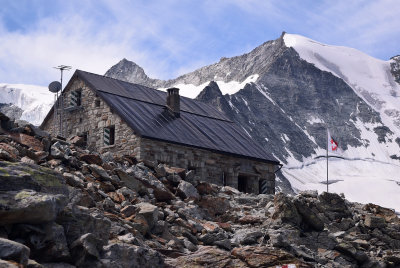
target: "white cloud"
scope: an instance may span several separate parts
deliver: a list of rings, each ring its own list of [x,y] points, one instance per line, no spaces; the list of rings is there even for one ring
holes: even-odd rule
[[[215,1],[208,0],[201,2],[171,0],[157,1],[99,0],[85,1],[62,1],[62,11],[52,15],[37,11],[41,16],[22,31],[11,31],[7,29],[3,18],[5,11],[0,11],[0,82],[19,83],[30,83],[44,85],[59,77],[59,72],[51,67],[63,64],[101,74],[124,57],[133,60],[145,69],[150,77],[164,79],[171,78],[207,64],[211,64],[224,56],[231,56],[246,52],[265,41],[277,38],[282,30],[303,35],[328,44],[343,45],[354,47],[368,53],[388,53],[384,50],[396,51],[400,32],[400,22],[399,9],[396,0],[368,1],[319,1],[306,5],[304,1],[225,0]],[[12,4],[12,10],[18,10],[18,4]]]

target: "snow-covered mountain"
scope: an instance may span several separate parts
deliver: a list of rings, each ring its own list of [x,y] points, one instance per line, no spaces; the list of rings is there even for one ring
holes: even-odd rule
[[[12,118],[27,121],[35,125],[40,125],[54,103],[54,95],[45,87],[31,85],[17,84],[0,84],[0,110]]]
[[[284,191],[314,189],[321,191],[326,190],[326,128],[329,128],[338,141],[342,151],[337,158],[330,158],[329,165],[330,191],[344,193],[351,201],[372,202],[400,210],[400,98],[400,57],[395,57],[388,61],[378,60],[352,48],[325,45],[301,36],[283,33],[280,38],[265,43],[246,54],[231,58],[222,58],[219,62],[202,68],[168,81],[149,78],[141,67],[125,59],[111,68],[105,75],[120,79],[163,89],[173,86],[180,87],[182,95],[193,97],[198,95],[197,99],[213,104],[239,124],[255,139],[285,164],[279,177],[278,189]]]

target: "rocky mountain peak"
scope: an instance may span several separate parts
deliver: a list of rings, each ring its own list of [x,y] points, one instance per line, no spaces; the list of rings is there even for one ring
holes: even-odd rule
[[[197,100],[210,104],[215,107],[220,111],[227,115],[230,118],[232,118],[232,110],[229,105],[229,104],[226,99],[223,95],[218,85],[215,81],[210,81],[210,82],[199,94],[196,98],[196,100]]]
[[[147,85],[151,85],[155,83],[156,83],[156,79],[152,79],[148,77],[143,68],[139,66],[139,65],[132,61],[130,61],[125,58],[113,66],[107,71],[105,75],[111,77],[121,80],[139,84]]]
[[[251,51],[242,55],[229,58],[223,56],[219,62],[205,66],[192,72],[185,74],[174,79],[166,80],[150,79],[145,73],[143,69],[134,62],[124,59],[112,67],[106,72],[106,76],[134,83],[143,84],[152,87],[170,87],[179,84],[191,84],[198,86],[209,81],[218,81],[229,82],[231,81],[242,82],[254,74],[261,74],[268,70],[273,62],[287,49],[283,40],[284,32],[277,40],[268,41],[257,47]]]
[[[394,77],[396,82],[400,84],[400,55],[395,55],[397,56],[392,57],[390,63],[391,69],[391,73],[392,73]]]

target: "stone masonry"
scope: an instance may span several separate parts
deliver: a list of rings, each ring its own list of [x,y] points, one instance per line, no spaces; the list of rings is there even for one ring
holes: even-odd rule
[[[261,182],[267,190],[263,192],[274,194],[275,184],[275,165],[226,154],[217,153],[202,149],[143,138],[137,135],[133,131],[92,89],[79,78],[75,78],[67,86],[64,92],[64,107],[63,122],[64,136],[69,137],[77,135],[87,137],[87,148],[101,153],[110,152],[116,155],[135,155],[138,159],[154,161],[186,169],[193,170],[198,178],[221,185],[228,185],[250,193],[260,193]],[[113,145],[106,146],[104,142],[104,127],[115,126],[115,141]],[[71,91],[80,90],[81,94],[81,102],[79,106],[70,107]],[[42,125],[43,129],[54,134],[54,116],[50,115]],[[240,187],[239,177],[243,181]]]

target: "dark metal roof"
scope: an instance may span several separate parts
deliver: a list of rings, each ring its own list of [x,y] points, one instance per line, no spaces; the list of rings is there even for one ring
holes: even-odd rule
[[[246,133],[243,129],[228,119],[226,116],[210,105],[189,98],[181,97],[181,108],[180,117],[176,117],[166,109],[166,92],[164,92],[140,85],[126,82],[111,78],[77,70],[73,76],[77,76],[87,83],[136,133],[143,137],[158,140],[209,150],[216,152],[235,155],[239,157],[251,158],[259,161],[277,164],[279,163],[260,146],[255,143]]]
[[[162,91],[151,88],[141,85],[127,82],[78,70],[76,70],[77,75],[87,81],[95,90],[141,101],[165,106],[167,93]],[[230,121],[226,116],[213,107],[205,103],[181,96],[181,111],[184,111],[218,119]]]

